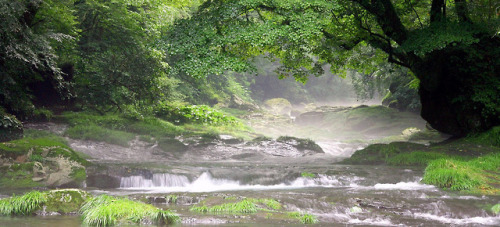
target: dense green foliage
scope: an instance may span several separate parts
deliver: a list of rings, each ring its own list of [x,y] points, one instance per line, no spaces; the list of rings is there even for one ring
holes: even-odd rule
[[[175,79],[167,76],[166,71],[168,65],[164,60],[164,54],[157,48],[160,36],[173,22],[176,18],[187,17],[191,6],[196,6],[199,1],[178,0],[165,2],[153,0],[140,1],[120,0],[116,1],[94,0],[77,1],[73,0],[56,1],[50,0],[17,0],[11,1],[0,1],[1,13],[0,33],[2,37],[0,44],[1,53],[0,58],[0,105],[8,111],[22,118],[29,118],[36,114],[33,104],[38,107],[61,105],[73,105],[76,101],[85,107],[103,111],[113,108],[121,109],[124,104],[146,105],[158,100],[170,100],[178,97],[173,90],[177,83]]]
[[[181,72],[198,78],[231,70],[240,72],[255,69],[250,60],[257,56],[264,55],[271,59],[277,59],[282,64],[276,70],[281,77],[293,76],[298,80],[305,81],[309,75],[322,75],[324,63],[329,63],[335,72],[351,69],[370,75],[380,70],[383,60],[394,64],[387,69],[395,69],[395,65],[410,69],[420,82],[419,93],[422,103],[422,115],[435,128],[456,135],[485,130],[500,123],[498,108],[500,80],[494,69],[500,65],[498,48],[494,48],[499,42],[497,35],[500,21],[491,4],[482,8],[475,4],[457,1],[447,4],[439,0],[415,2],[411,1],[395,2],[387,0],[366,1],[350,0],[324,1],[264,0],[236,0],[232,1],[206,1],[192,17],[179,21],[164,39],[168,43],[163,48],[174,63],[173,73]],[[404,108],[416,109],[417,102],[405,101]]]
[[[206,105],[175,106],[169,105],[163,105],[158,107],[155,111],[155,115],[162,118],[178,124],[191,123],[195,123],[211,125],[236,124],[237,120],[235,117],[227,115]]]

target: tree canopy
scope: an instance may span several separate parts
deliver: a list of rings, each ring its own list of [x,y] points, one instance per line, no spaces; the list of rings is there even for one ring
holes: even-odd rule
[[[439,130],[457,135],[484,130],[499,123],[500,80],[497,71],[500,66],[499,43],[500,21],[496,9],[497,5],[494,1],[438,0],[427,1],[355,0],[314,0],[310,1],[288,0],[214,0],[204,2],[192,17],[179,21],[164,39],[166,43],[164,48],[170,62],[174,63],[174,72],[183,72],[196,77],[212,74],[220,74],[228,70],[245,71],[252,69],[251,58],[261,55],[279,59],[282,66],[278,70],[282,76],[292,76],[304,82],[308,76],[322,74],[322,64],[330,63],[334,72],[352,69],[369,72],[376,71],[383,60],[396,66],[409,68],[421,82],[419,91],[422,103],[422,116]]]

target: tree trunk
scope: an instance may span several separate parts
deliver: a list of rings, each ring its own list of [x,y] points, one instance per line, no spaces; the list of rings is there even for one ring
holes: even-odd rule
[[[412,70],[421,81],[419,92],[422,106],[421,115],[426,120],[437,130],[457,136],[463,136],[470,133],[483,131],[500,124],[500,71],[500,37],[491,37],[484,35],[479,43],[468,46],[460,45],[448,47],[439,51],[435,51],[426,56],[423,61],[413,66]]]

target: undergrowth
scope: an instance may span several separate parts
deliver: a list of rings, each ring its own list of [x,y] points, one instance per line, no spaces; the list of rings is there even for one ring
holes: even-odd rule
[[[105,128],[92,124],[88,124],[86,125],[78,125],[68,128],[65,133],[68,137],[75,139],[90,140],[106,142],[112,144],[121,145],[119,146],[129,147],[128,142],[134,138],[134,134],[122,131],[114,130]]]

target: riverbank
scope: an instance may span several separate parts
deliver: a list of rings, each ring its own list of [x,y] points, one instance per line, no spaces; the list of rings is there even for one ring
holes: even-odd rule
[[[395,166],[416,166],[426,168],[421,182],[434,185],[444,189],[458,191],[475,194],[489,194],[500,195],[500,127],[495,127],[487,132],[458,139],[451,139],[438,143],[427,145],[404,142],[396,142],[388,144],[374,144],[356,152],[349,158],[341,162],[347,164],[356,164],[369,165],[385,164]]]
[[[293,136],[312,130],[312,126],[301,121],[298,126],[289,118],[289,123],[280,129],[280,121],[267,121],[266,112],[260,118],[253,113],[237,113],[241,118],[225,123],[212,124],[196,122],[177,123],[153,116],[138,118],[120,114],[101,115],[87,112],[67,113],[52,118],[52,122],[25,124],[25,138],[2,143],[5,148],[23,150],[24,159],[10,157],[4,166],[38,161],[43,166],[52,166],[47,159],[53,150],[65,150],[82,160],[84,185],[76,185],[89,193],[88,198],[96,198],[101,194],[113,196],[112,201],[124,200],[138,202],[177,213],[182,224],[222,224],[241,223],[252,226],[271,225],[298,225],[309,223],[366,224],[375,222],[381,225],[413,225],[425,223],[429,225],[468,224],[497,225],[500,221],[496,212],[500,198],[493,187],[484,185],[484,190],[461,190],[458,194],[451,190],[443,190],[421,182],[425,165],[438,158],[453,158],[453,165],[474,163],[476,169],[495,165],[496,159],[476,158],[479,153],[496,154],[497,146],[485,146],[496,134],[488,134],[450,142],[425,144],[442,139],[440,134],[409,124],[403,120],[414,116],[407,113],[402,114],[376,106],[366,107],[324,108],[317,133],[322,137],[297,138]],[[52,187],[71,187],[67,185],[49,185],[37,180],[38,185],[19,185],[15,188],[4,187],[0,196],[5,197],[34,188],[48,193]],[[245,124],[258,122],[283,133],[280,137],[267,137],[257,133]],[[350,121],[356,121],[335,124],[347,131],[344,141],[314,141],[319,138],[331,138],[337,135],[327,123],[334,121]],[[21,182],[25,178],[33,181],[35,169],[24,168],[23,173],[12,177],[12,171],[1,172],[9,182]],[[338,164],[339,160],[351,155],[356,150],[374,142],[387,142],[400,141],[387,144],[375,144],[356,152],[350,160],[359,159],[358,165]],[[354,130],[365,123],[371,128],[355,138]],[[385,128],[383,123],[399,117],[394,121],[393,128]],[[122,218],[122,209],[106,210]],[[0,217],[0,224],[17,222]],[[82,221],[72,219],[72,226],[80,226]],[[471,154],[468,159],[458,157],[463,153]],[[122,223],[117,217],[116,221],[102,220],[102,222]],[[384,129],[381,137],[372,132]],[[418,145],[402,141],[417,141]],[[286,116],[272,117],[285,120]],[[473,205],[463,210],[473,200]],[[42,220],[26,218],[35,222]],[[78,207],[78,216],[82,213]]]

